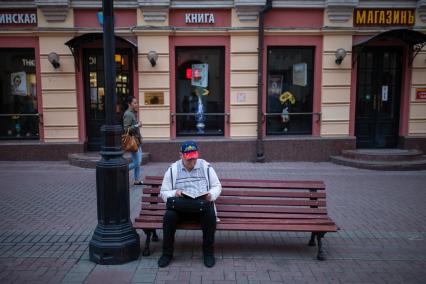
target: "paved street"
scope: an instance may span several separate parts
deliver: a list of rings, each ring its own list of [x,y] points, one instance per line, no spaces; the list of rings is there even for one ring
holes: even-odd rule
[[[377,283],[424,283],[426,276],[426,171],[398,172],[380,172],[350,168],[327,163],[213,163],[221,178],[325,180],[327,188],[329,214],[340,227],[340,232],[327,234],[324,243],[328,260],[323,262],[315,260],[315,248],[306,246],[310,234],[302,233],[236,232],[218,232],[216,244],[217,265],[212,269],[205,268],[202,263],[201,244],[201,232],[177,231],[175,258],[170,267],[159,269],[157,265],[161,243],[153,243],[152,255],[124,265],[112,266],[95,265],[88,260],[88,243],[96,224],[96,203],[95,170],[73,167],[64,162],[0,162],[0,283],[126,283],[130,282],[165,283]],[[136,216],[140,208],[141,187],[131,186],[131,215]],[[169,164],[150,163],[144,167],[143,174],[162,175]],[[145,237],[139,231],[142,244]]]

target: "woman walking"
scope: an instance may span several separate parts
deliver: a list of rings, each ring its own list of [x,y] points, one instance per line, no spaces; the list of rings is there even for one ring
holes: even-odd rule
[[[142,123],[137,121],[136,116],[137,118],[138,104],[137,99],[132,96],[128,98],[128,107],[124,114],[123,119],[123,127],[126,134],[128,130],[130,135],[134,136],[138,144],[138,152],[130,152],[132,161],[129,165],[129,171],[134,169],[134,185],[140,185],[142,184],[140,176],[142,155],[140,127],[142,126]]]

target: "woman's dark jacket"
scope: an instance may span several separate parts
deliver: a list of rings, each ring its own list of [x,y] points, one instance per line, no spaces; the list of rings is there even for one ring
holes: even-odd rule
[[[142,143],[142,138],[140,132],[140,128],[136,126],[138,122],[136,118],[136,112],[128,108],[125,112],[123,118],[123,125],[124,131],[126,134],[128,130],[131,135],[135,137],[139,145],[143,144]]]

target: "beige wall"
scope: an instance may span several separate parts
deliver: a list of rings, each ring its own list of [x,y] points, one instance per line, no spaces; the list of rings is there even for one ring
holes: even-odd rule
[[[41,35],[39,38],[41,67],[41,80],[44,135],[46,142],[79,142],[78,121],[77,97],[76,86],[76,79],[74,59],[69,49],[63,44],[70,39],[70,37],[56,36],[45,36]],[[60,67],[56,70],[48,61],[48,54],[55,51],[60,57]]]
[[[230,81],[230,136],[235,138],[246,137],[256,137],[257,133],[257,126],[256,124],[257,118],[257,47],[258,37],[246,35],[232,35],[230,41],[231,48],[230,62],[231,60]]]
[[[426,48],[422,48],[424,49],[419,53],[418,53],[413,62],[412,69],[412,81],[410,98],[409,111],[409,119],[408,136],[426,136],[426,100],[416,100],[416,88],[426,88]]]
[[[321,107],[322,116],[321,127],[321,136],[349,136],[350,94],[351,82],[351,61],[352,39],[352,35],[324,35],[323,42],[322,90]],[[335,64],[335,51],[339,48],[343,48],[348,52],[341,65]]]
[[[169,54],[169,40],[168,35],[138,35],[138,71],[139,87],[140,117],[143,125],[141,130],[144,140],[165,140],[170,139],[170,77]],[[146,92],[162,92],[164,95],[164,105],[145,105],[144,98]],[[150,50],[156,51],[159,56],[157,62],[156,66],[152,67],[147,58],[147,55]]]

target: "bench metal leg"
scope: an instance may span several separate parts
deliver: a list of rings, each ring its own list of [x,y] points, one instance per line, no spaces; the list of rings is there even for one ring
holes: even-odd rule
[[[317,236],[318,250],[317,259],[321,261],[325,260],[324,249],[323,251],[322,242],[322,238],[324,237],[325,233],[326,232],[320,232],[315,235]]]
[[[142,253],[143,256],[149,256],[151,254],[150,249],[150,243],[153,232],[153,230],[144,230],[145,234],[146,234],[146,238],[145,245],[144,249]]]
[[[158,242],[159,240],[159,238],[157,234],[156,230],[153,230],[153,234],[152,239],[153,242]]]
[[[315,240],[316,233],[312,232],[311,235],[310,240],[308,244],[310,246],[314,246],[316,245]]]

